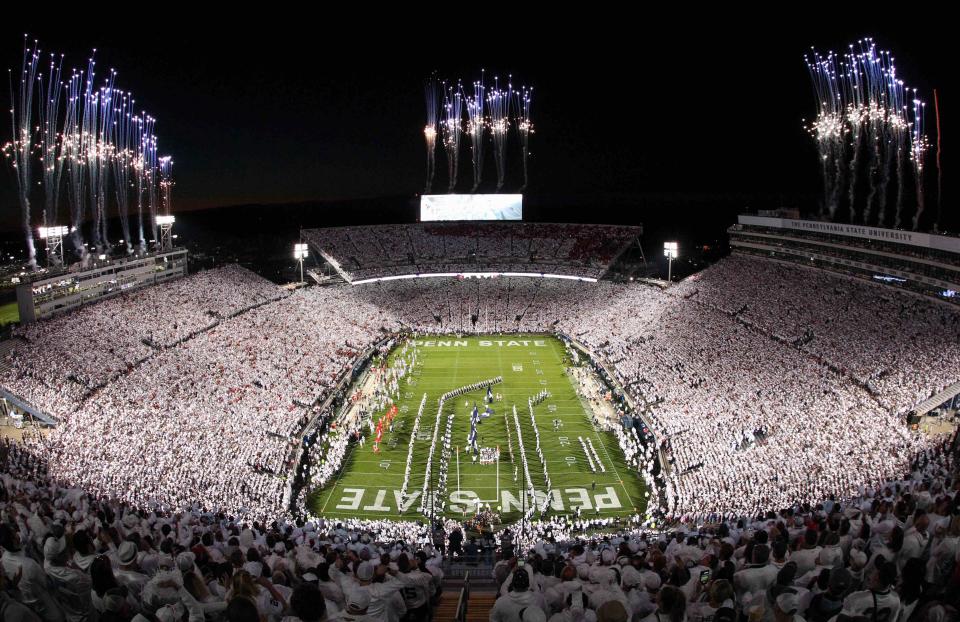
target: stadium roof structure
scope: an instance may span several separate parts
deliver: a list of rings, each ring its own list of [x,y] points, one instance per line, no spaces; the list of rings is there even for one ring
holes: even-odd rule
[[[603,277],[617,258],[643,234],[642,226],[506,222],[440,222],[388,225],[353,226],[303,230],[303,239],[349,283],[357,284],[372,281],[435,276],[475,276],[498,275],[542,277],[594,281]]]

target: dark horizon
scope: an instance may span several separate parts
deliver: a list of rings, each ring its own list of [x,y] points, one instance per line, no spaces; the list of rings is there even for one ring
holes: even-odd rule
[[[927,100],[926,133],[934,144],[927,158],[927,186],[936,189],[933,87],[939,91],[942,120],[950,102],[949,66],[938,44],[946,23],[920,33],[909,23],[872,24],[859,20],[797,34],[749,25],[702,27],[652,25],[631,30],[605,24],[602,30],[581,26],[589,35],[531,28],[521,46],[506,30],[502,46],[491,33],[491,43],[470,47],[467,34],[461,53],[404,32],[289,33],[280,38],[250,30],[211,35],[203,30],[127,34],[127,30],[52,29],[40,24],[20,24],[45,50],[66,53],[66,66],[83,66],[91,48],[97,48],[98,69],[116,68],[119,84],[156,118],[161,153],[173,155],[175,187],[172,201],[177,212],[234,205],[338,202],[387,197],[414,197],[423,190],[425,173],[423,81],[432,73],[471,82],[485,68],[488,81],[499,72],[513,72],[516,82],[534,85],[529,195],[534,203],[548,205],[639,204],[638,212],[627,216],[642,223],[663,196],[665,209],[686,197],[716,197],[717,205],[743,200],[743,208],[795,207],[807,212],[816,210],[822,185],[815,147],[802,122],[814,115],[814,99],[803,57],[810,48],[838,50],[866,35],[897,56],[898,73]],[[0,225],[6,231],[20,228],[14,178],[7,163],[0,180]],[[0,57],[8,67],[19,67],[23,32],[5,29]],[[435,192],[446,188],[445,156],[438,147]],[[943,198],[946,229],[958,230],[956,210],[950,211],[949,186]],[[469,154],[461,154],[460,193],[470,190]],[[514,156],[505,191],[515,191],[521,180]],[[487,189],[495,173],[489,149],[484,174]],[[613,215],[586,211],[583,220],[611,220]],[[0,101],[9,109],[7,89],[0,89]],[[9,116],[0,137],[9,140]],[[936,195],[928,195],[928,209],[935,208]]]

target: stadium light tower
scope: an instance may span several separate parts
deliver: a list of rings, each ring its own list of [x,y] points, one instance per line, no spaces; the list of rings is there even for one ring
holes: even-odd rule
[[[297,243],[294,247],[294,258],[299,262],[300,268],[300,282],[304,283],[303,266],[303,261],[307,258],[309,253],[307,244]]]
[[[38,231],[40,239],[45,240],[47,256],[48,268],[57,267],[62,267],[64,262],[62,240],[64,236],[69,234],[69,229],[65,226],[54,226],[52,227],[40,227]]]
[[[672,262],[678,255],[678,246],[677,242],[664,242],[664,254],[668,259],[668,282],[672,282]]]
[[[159,227],[160,231],[160,250],[164,251],[172,249],[172,238],[171,233],[173,224],[175,221],[175,216],[171,215],[158,215],[156,218],[156,223]]]

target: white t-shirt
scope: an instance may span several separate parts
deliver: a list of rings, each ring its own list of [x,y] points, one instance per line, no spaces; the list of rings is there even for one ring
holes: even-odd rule
[[[266,588],[261,588],[257,597],[257,606],[260,613],[265,616],[272,618],[280,615],[284,609],[283,604],[276,600],[270,592]]]
[[[901,605],[898,595],[890,589],[882,592],[873,592],[869,590],[853,592],[844,599],[843,611],[855,615],[864,615],[872,618],[874,609],[876,609],[877,614],[876,618],[877,622],[896,622]]]

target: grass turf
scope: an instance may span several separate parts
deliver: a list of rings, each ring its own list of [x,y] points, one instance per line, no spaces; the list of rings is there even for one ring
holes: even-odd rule
[[[464,451],[474,402],[483,413],[485,389],[447,400],[440,421],[441,437],[449,414],[454,413],[447,491],[443,498],[446,516],[462,516],[468,501],[477,497],[495,509],[507,505],[500,515],[505,522],[519,519],[522,513],[512,502],[521,499],[522,466],[511,407],[516,404],[530,472],[536,491],[546,491],[543,467],[538,458],[527,399],[545,388],[551,396],[533,408],[553,489],[551,513],[569,515],[576,506],[583,506],[583,516],[596,516],[598,504],[601,517],[640,513],[645,509],[644,484],[635,471],[626,466],[614,434],[597,430],[592,422],[588,404],[579,398],[565,367],[569,364],[563,344],[551,335],[487,335],[457,339],[452,336],[420,340],[417,367],[402,383],[393,433],[385,429],[379,452],[375,454],[369,435],[363,447],[355,443],[349,448],[341,474],[311,496],[309,504],[315,514],[329,517],[390,518],[420,519],[418,496],[401,515],[397,498],[402,485],[412,425],[424,392],[428,396],[414,450],[407,498],[421,492],[440,396],[448,390],[501,375],[504,381],[493,388],[504,397],[491,405],[496,414],[482,420],[478,430],[482,447],[500,446],[499,491],[497,466],[473,463],[471,454]],[[590,438],[606,472],[592,472],[578,437]],[[507,421],[510,427],[515,463],[511,463],[508,450]],[[439,466],[442,444],[438,441],[433,464]],[[553,419],[563,420],[562,429],[554,430]]]
[[[0,305],[0,326],[10,323],[15,323],[19,322],[19,315],[17,302],[15,301],[9,303]]]

